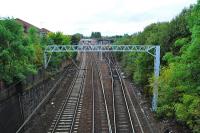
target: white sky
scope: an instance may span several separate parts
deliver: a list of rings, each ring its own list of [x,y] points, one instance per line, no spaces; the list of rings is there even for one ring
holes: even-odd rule
[[[24,20],[40,28],[44,27],[52,31],[60,31],[66,34],[70,34],[81,33],[90,36],[92,31],[97,31],[101,32],[103,36],[109,35],[132,34],[139,31],[142,31],[144,27],[154,22],[170,21],[174,17],[179,14],[184,7],[189,7],[190,4],[194,4],[198,0],[0,0],[0,17],[10,17],[19,18]]]

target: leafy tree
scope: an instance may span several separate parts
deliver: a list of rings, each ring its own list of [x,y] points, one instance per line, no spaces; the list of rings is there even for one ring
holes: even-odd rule
[[[22,79],[24,79],[26,75],[31,73],[35,73],[36,71],[34,64],[33,64],[35,56],[33,46],[29,44],[27,39],[24,35],[23,29],[21,25],[17,23],[14,19],[6,18],[0,20],[0,74],[1,72],[0,80],[2,80],[9,84],[15,81]]]
[[[91,38],[101,38],[101,33],[99,32],[92,32],[91,34]]]
[[[197,4],[190,6],[190,8],[184,10],[170,22],[156,23],[150,25],[145,28],[143,32],[136,33],[130,36],[125,35],[121,38],[116,39],[115,44],[125,45],[129,44],[150,45],[154,45],[159,44],[161,47],[161,64],[162,68],[161,73],[159,80],[159,95],[157,115],[162,118],[167,117],[178,121],[185,124],[195,132],[200,132],[200,75],[200,55],[199,57],[200,49],[200,1],[198,0]],[[147,54],[141,53],[125,53],[123,54],[117,54],[117,56],[122,62],[124,69],[130,73],[135,84],[141,86],[145,92],[151,93],[152,88],[148,88],[150,83],[153,88],[153,58]]]
[[[40,44],[40,39],[39,32],[36,28],[32,27],[28,29],[28,33],[29,43],[34,44]]]
[[[47,45],[57,44],[64,45],[70,45],[71,43],[71,36],[65,35],[64,34],[60,32],[54,33],[49,33],[48,35],[44,36],[40,36],[38,30],[33,27],[29,28],[28,33],[24,33],[24,30],[22,25],[13,19],[7,18],[2,18],[4,19],[0,19],[0,75],[0,80],[4,81],[7,85],[25,78],[28,75],[32,74],[36,74],[38,68],[42,66],[43,64],[43,56],[44,50]],[[53,68],[57,69],[62,60],[67,59],[69,55],[72,56],[75,54],[57,53],[56,52],[55,56],[52,56],[52,62],[50,62],[50,67],[48,68]]]
[[[187,14],[184,19],[188,21],[188,27],[191,34],[189,37],[180,35],[172,47],[178,46],[182,49],[176,50],[170,53],[166,54],[165,58],[169,64],[168,67],[163,69],[160,76],[159,81],[159,99],[158,116],[176,117],[177,120],[183,122],[189,126],[195,132],[200,132],[200,99],[199,95],[200,89],[199,90],[200,82],[200,77],[199,72],[200,74],[199,66],[200,68],[200,61],[199,63],[200,57],[199,55],[200,51],[200,31],[199,33],[200,27],[199,21],[200,13],[200,3],[198,0],[198,4],[193,7]],[[167,105],[168,109],[164,109]],[[173,115],[166,115],[171,114]]]
[[[57,32],[55,33],[50,33],[48,34],[48,38],[51,40],[53,45],[67,45],[71,44],[71,37],[63,34],[62,32]]]
[[[172,54],[179,54],[179,49],[180,51],[181,46],[176,46],[173,44],[177,41],[176,40],[183,38],[188,38],[189,40],[191,35],[188,25],[188,21],[186,19],[189,14],[190,14],[192,7],[192,5],[189,9],[185,9],[169,23],[169,26],[167,30],[168,32],[166,37],[163,41],[164,45],[163,50],[164,48],[165,52],[169,52],[170,51],[174,53]]]
[[[39,67],[43,65],[43,52],[44,54],[43,50],[44,48],[41,44],[41,38],[39,34],[39,32],[36,28],[32,27],[29,29],[28,30],[28,34],[27,34],[29,42],[29,44],[33,46],[34,50],[35,57],[34,62],[36,65],[37,66]]]
[[[129,45],[133,44],[138,45],[155,45],[160,44],[162,48],[163,44],[164,46],[163,39],[166,37],[167,33],[167,29],[169,26],[169,24],[167,23],[155,23],[146,27],[143,32],[136,33],[131,36],[126,35],[122,38],[119,39],[114,43],[124,45]],[[124,58],[121,60],[125,60],[125,62],[134,58],[134,59],[132,62],[132,64],[126,64],[125,68],[128,68],[132,75],[133,79],[134,82],[139,86],[144,87],[150,83],[148,81],[152,74],[154,69],[153,70],[154,65],[153,67],[154,58],[150,55],[146,53],[139,54],[137,53],[133,53],[135,54],[130,53],[129,56],[126,56],[122,57],[122,54],[118,54],[118,57]],[[164,51],[161,51],[162,55],[164,54]],[[132,70],[129,69],[132,68]]]
[[[73,45],[77,45],[79,42],[82,37],[83,39],[83,35],[78,33],[73,35],[72,34],[71,41]]]
[[[48,39],[50,43],[50,45],[70,45],[71,43],[71,36],[65,35],[61,32],[57,32],[55,33],[49,33],[48,35]],[[50,68],[55,69],[53,70],[57,70],[57,69],[61,63],[63,59],[64,60],[66,59],[70,56],[72,56],[75,54],[71,53],[53,53],[53,55],[50,63],[49,64]]]

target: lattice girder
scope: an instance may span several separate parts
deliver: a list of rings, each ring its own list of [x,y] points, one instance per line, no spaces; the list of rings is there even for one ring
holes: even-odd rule
[[[50,54],[49,58],[47,53],[60,52],[100,52],[102,56],[102,52],[145,52],[153,56],[154,56],[154,70],[155,80],[153,92],[152,109],[154,111],[156,111],[157,107],[158,91],[158,81],[160,65],[160,46],[150,45],[112,45],[108,44],[110,45],[50,45],[46,47],[44,54],[44,67],[47,68],[49,62],[52,54]]]

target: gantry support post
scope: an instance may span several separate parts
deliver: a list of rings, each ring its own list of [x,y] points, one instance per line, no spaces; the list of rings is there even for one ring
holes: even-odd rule
[[[152,106],[152,110],[155,111],[157,110],[158,93],[158,80],[159,76],[160,64],[160,46],[156,46],[155,49],[154,64],[154,72],[155,78],[154,82],[153,95]]]
[[[111,52],[109,51],[116,52],[145,52],[153,56],[154,56],[154,71],[155,79],[153,91],[152,108],[153,112],[157,110],[158,92],[158,82],[160,63],[160,46],[146,45],[103,45],[99,43],[98,45],[50,45],[45,49],[44,56],[44,66],[46,69],[51,58],[52,53],[55,52],[97,52],[99,53],[99,57],[102,61],[102,53],[105,52]],[[150,51],[154,50],[154,52],[153,53]],[[51,53],[50,55],[46,53]]]
[[[48,58],[48,56],[46,52],[44,52],[44,68],[46,69],[50,61],[52,54],[52,52]]]
[[[102,52],[102,50],[100,53],[100,58],[101,62],[103,59],[102,55],[103,57]]]
[[[103,58],[102,55],[103,57],[102,51],[101,49],[100,55],[100,59],[102,62]],[[103,42],[100,42],[100,45],[103,45]]]
[[[44,54],[44,68],[46,69],[48,64],[47,63],[47,56],[45,51]]]

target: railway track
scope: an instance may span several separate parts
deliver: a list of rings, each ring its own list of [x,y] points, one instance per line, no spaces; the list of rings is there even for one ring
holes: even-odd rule
[[[106,60],[101,60],[99,64],[97,65],[99,65],[101,69],[100,68],[102,75],[101,73],[102,77],[102,81],[104,86],[105,94],[105,98],[107,102],[108,111],[110,120],[110,124],[111,126],[112,132],[115,132],[116,130],[114,118],[114,110],[113,106],[114,102],[113,87],[113,80],[109,70],[109,68],[105,61]]]
[[[110,62],[109,60],[110,64],[108,64],[110,68],[110,70],[109,68],[112,78],[113,97],[113,101],[114,123],[114,128],[115,126],[114,132],[121,133],[131,133],[129,132],[135,133],[135,130],[133,126],[132,119],[130,112],[129,106],[128,105],[127,98],[125,94],[123,85],[121,79],[117,70],[118,69],[113,66],[115,65],[111,65],[111,60]]]
[[[61,107],[58,112],[49,129],[48,133],[61,132],[70,133],[74,132],[85,133],[156,133],[152,129],[150,125],[141,112],[142,112],[141,108],[135,100],[133,103],[133,98],[129,95],[130,91],[127,87],[121,76],[118,66],[112,56],[110,54],[106,59],[107,62],[103,61],[97,61],[97,54],[92,53],[84,55],[80,69],[77,73],[69,89],[65,99],[63,102]],[[111,83],[108,85],[109,81]]]
[[[95,102],[97,106],[99,103],[100,109],[99,107],[99,112],[101,120],[101,125],[99,129],[98,131],[98,128],[95,128],[97,133],[99,132],[102,133],[100,132],[104,132],[108,133],[106,132],[112,133],[112,129],[111,120],[109,112],[109,108],[108,101],[106,97],[106,92],[103,82],[101,68],[100,70],[99,65],[95,57],[97,57],[93,55],[94,62],[93,67],[93,74],[96,78],[95,77],[96,81],[96,86],[100,86],[98,88],[98,93],[97,93],[99,96],[99,102]],[[98,115],[98,113],[96,114],[94,115],[96,116]],[[100,120],[100,119],[96,119],[96,121]],[[95,110],[97,110],[96,107]],[[97,90],[96,88],[95,90]]]
[[[33,111],[27,118],[24,122],[19,128],[16,132],[17,133],[25,132],[26,127],[28,131],[29,128],[30,130],[30,127],[28,127],[31,122],[32,125],[32,119],[35,120],[32,117],[36,115],[37,116],[38,114],[37,113],[38,111],[45,102],[49,100],[49,99],[56,90],[54,89],[60,88],[65,86],[69,86],[67,84],[72,81],[69,77],[75,73],[76,73],[76,69],[74,69],[74,64],[70,64],[68,65],[64,68],[62,72],[60,72],[54,75],[54,79],[58,79],[57,80],[53,86],[52,86],[51,90],[48,91],[46,95]],[[43,123],[37,122],[41,124],[38,125],[40,125],[39,130],[48,130],[45,128],[48,128],[46,124],[47,123]],[[31,130],[35,130],[34,126],[33,128],[31,128]]]
[[[112,55],[110,55],[110,58],[107,58],[107,62],[112,66],[115,66],[116,74],[117,72],[117,77],[119,77],[121,83],[120,83],[123,89],[123,92],[127,102],[127,104],[129,107],[130,117],[131,115],[134,131],[137,133],[154,133],[158,132],[154,129],[152,127],[148,120],[146,115],[144,111],[138,102],[137,98],[135,93],[131,98],[130,94],[133,94],[133,92],[132,88],[128,88],[126,85],[125,81],[123,80],[121,75],[120,72],[118,65]]]
[[[88,71],[86,79],[85,91],[83,103],[83,108],[81,114],[81,120],[78,132],[83,133],[105,133],[112,132],[110,124],[109,114],[108,111],[107,102],[105,98],[104,87],[102,80],[101,72],[100,72],[96,61],[95,60],[95,56],[92,54],[88,55],[88,60],[90,60],[89,64],[88,62],[88,67],[87,71]]]
[[[85,88],[84,93],[82,109],[80,117],[80,121],[78,129],[78,132],[84,132],[82,133],[88,132],[92,132],[92,126],[93,120],[92,122],[93,117],[92,114],[93,106],[92,108],[93,100],[93,91],[91,87],[92,87],[91,84],[92,84],[91,80],[92,76],[91,77],[92,73],[91,66],[91,61],[88,54],[86,55],[87,59],[87,72],[86,77],[85,81],[86,80],[84,88]]]
[[[65,99],[63,102],[61,107],[57,113],[57,114],[50,127],[48,133],[61,132],[74,132],[79,129],[77,128],[78,124],[79,123],[75,123],[75,120],[76,122],[80,114],[82,102],[83,97],[82,96],[84,89],[83,85],[85,80],[85,56],[83,56],[83,59],[80,70],[77,72],[76,76],[73,81],[69,89]]]

